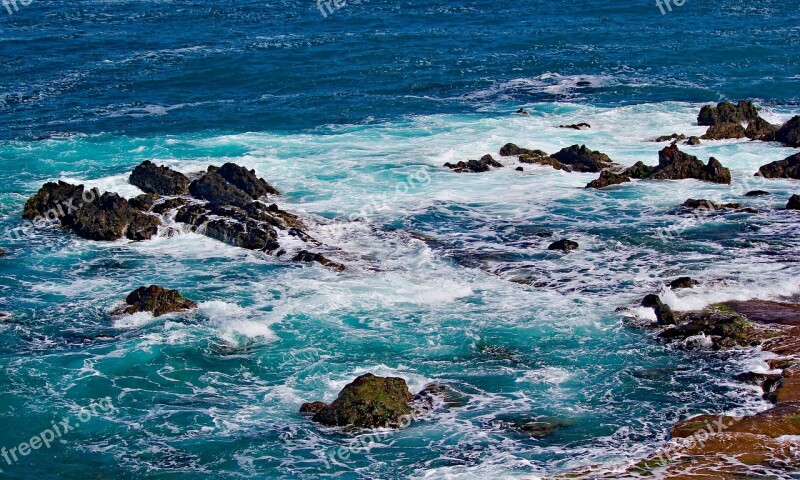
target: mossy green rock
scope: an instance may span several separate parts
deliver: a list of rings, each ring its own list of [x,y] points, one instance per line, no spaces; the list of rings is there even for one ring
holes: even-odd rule
[[[325,425],[332,426],[364,428],[397,427],[401,424],[402,416],[412,414],[412,409],[408,404],[413,398],[404,379],[391,377],[383,378],[368,373],[357,378],[343,389],[336,400],[326,407],[320,410],[314,415],[313,420]]]

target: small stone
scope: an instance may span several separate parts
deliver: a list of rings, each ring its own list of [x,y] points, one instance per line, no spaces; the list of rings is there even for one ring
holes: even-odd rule
[[[669,283],[672,290],[692,288],[700,283],[696,281],[689,277],[681,277]]]
[[[566,239],[562,239],[553,243],[549,245],[548,250],[554,251],[558,250],[568,252],[575,250],[579,248],[579,243]]]

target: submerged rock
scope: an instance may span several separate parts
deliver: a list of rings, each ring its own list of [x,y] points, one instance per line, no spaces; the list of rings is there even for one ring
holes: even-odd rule
[[[330,260],[319,253],[312,253],[305,250],[302,250],[294,256],[292,260],[298,262],[304,262],[308,263],[315,262],[332,269],[336,271],[343,271],[346,269],[344,265]]]
[[[182,195],[188,192],[189,181],[188,177],[165,166],[157,166],[149,161],[144,161],[134,169],[129,178],[129,183],[140,188],[143,192],[161,195]]]
[[[647,179],[669,179],[673,180],[690,179],[696,179],[715,183],[730,184],[731,180],[730,170],[722,166],[720,162],[712,157],[706,165],[697,158],[680,151],[676,145],[670,145],[659,152],[659,166],[651,167],[640,162],[625,170],[624,174],[632,178]]]
[[[574,145],[563,149],[551,156],[563,164],[571,167],[573,171],[582,172],[599,172],[605,169],[616,165],[606,154],[588,149],[585,145]]]
[[[752,197],[765,196],[770,195],[770,193],[766,191],[760,190],[754,190],[748,192],[743,196],[748,197]]]
[[[493,159],[492,155],[486,155],[479,160],[470,160],[466,162],[462,161],[455,164],[447,163],[443,166],[453,170],[458,173],[479,173],[491,170],[491,167],[502,168],[502,164]]]
[[[780,142],[787,146],[796,148],[800,147],[800,116],[795,116],[779,128],[774,135],[775,140]]]
[[[559,125],[559,128],[581,130],[585,128],[591,128],[591,125],[587,123],[583,122],[577,124],[563,125]]]
[[[709,200],[703,199],[689,199],[682,204],[683,207],[692,210],[702,210],[715,211],[725,209],[741,209],[742,207],[740,204],[736,203],[718,204]]]
[[[699,125],[704,126],[712,126],[725,123],[741,123],[754,120],[758,117],[758,110],[750,101],[741,101],[736,105],[728,101],[720,103],[715,107],[709,105],[702,107],[697,120]]]
[[[800,153],[797,153],[783,160],[772,162],[761,167],[756,175],[766,178],[781,178],[800,179]]]
[[[665,135],[656,138],[652,141],[658,143],[665,142],[675,142],[685,140],[687,139],[687,135],[674,133],[671,135]]]
[[[795,194],[791,196],[787,204],[786,208],[790,210],[800,210],[800,195]]]
[[[566,239],[562,239],[553,243],[549,245],[548,250],[554,251],[558,251],[569,252],[575,250],[579,248],[579,243]]]
[[[156,317],[169,313],[178,312],[189,310],[198,307],[195,303],[182,297],[177,290],[169,290],[156,285],[152,285],[148,287],[140,287],[128,295],[126,299],[127,307],[123,307],[115,311],[112,315],[131,314],[141,312],[150,312]]]
[[[313,421],[329,426],[364,428],[399,428],[403,423],[403,417],[412,415],[413,409],[409,404],[413,398],[404,379],[389,377],[378,377],[372,374],[366,374],[357,378],[351,383],[345,386],[338,396],[336,400],[320,409],[314,414]],[[305,404],[309,408],[315,404]]]
[[[614,185],[630,182],[632,180],[627,175],[621,174],[615,174],[607,170],[601,171],[601,173],[599,178],[587,184],[586,188],[594,188],[599,189]]]

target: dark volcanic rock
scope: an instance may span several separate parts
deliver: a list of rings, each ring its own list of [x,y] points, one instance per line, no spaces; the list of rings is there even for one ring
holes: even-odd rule
[[[650,179],[667,179],[678,180],[691,178],[716,183],[731,184],[731,172],[722,166],[719,161],[712,157],[706,166],[696,157],[683,153],[674,145],[670,145],[659,152],[659,165],[655,167],[649,167],[640,162],[629,168],[624,173],[631,178]]]
[[[571,129],[580,130],[584,128],[591,128],[591,125],[587,123],[583,122],[577,124],[563,125],[559,125],[559,128]]]
[[[152,212],[163,215],[165,213],[174,209],[182,207],[188,203],[186,199],[182,198],[171,198],[173,199],[168,199],[163,202],[159,203],[152,207]]]
[[[70,229],[83,238],[108,241],[120,239],[124,236],[137,240],[147,239],[156,233],[157,228],[143,228],[145,224],[159,226],[161,221],[142,213],[129,205],[127,200],[114,193],[99,194],[97,190],[85,190],[83,185],[74,186],[60,181],[59,183],[46,183],[40,191],[26,202],[22,218],[31,219],[43,218],[52,221],[58,221],[63,226]]]
[[[320,411],[329,406],[326,402],[317,401],[315,402],[310,402],[301,404],[300,413],[307,414],[315,414]]]
[[[555,251],[560,251],[569,252],[575,250],[579,248],[579,243],[566,239],[562,239],[553,243],[549,245],[548,250]]]
[[[736,346],[745,346],[753,344],[753,340],[748,334],[748,324],[744,317],[734,314],[723,313],[712,311],[704,311],[702,312],[690,312],[681,317],[682,322],[678,325],[662,332],[659,337],[666,339],[685,339],[702,333],[710,338],[714,347],[718,349]]]
[[[700,283],[696,281],[689,277],[681,277],[669,283],[672,290],[692,288]]]
[[[128,201],[131,208],[133,208],[145,212],[150,210],[157,199],[159,198],[157,194],[145,193],[133,198]]]
[[[800,116],[795,116],[776,131],[774,135],[774,139],[790,147],[800,147]]]
[[[787,204],[787,209],[792,210],[800,210],[800,195],[795,194],[791,196]]]
[[[332,261],[318,253],[314,253],[302,250],[293,257],[291,261],[308,263],[315,262],[319,263],[322,265],[337,271],[343,271],[346,269],[344,265]]]
[[[759,116],[754,120],[749,123],[745,131],[747,137],[753,140],[772,141],[775,137],[776,132],[778,131],[778,127],[768,122]]]
[[[770,195],[770,193],[766,191],[760,190],[754,190],[748,192],[743,196],[748,197],[752,197],[765,196]]]
[[[531,150],[524,148],[519,147],[512,143],[508,143],[501,148],[499,152],[501,156],[517,156],[525,154],[533,154],[536,152],[541,152],[538,150]]]
[[[188,193],[189,179],[181,173],[170,169],[164,166],[157,166],[149,161],[145,161],[134,169],[129,178],[129,183],[139,188],[147,193],[152,193],[160,195],[181,195]]]
[[[573,146],[565,148],[551,156],[563,164],[571,167],[574,171],[581,172],[598,172],[615,165],[608,156],[600,152],[590,150],[584,145],[573,145]]]
[[[758,117],[758,110],[751,102],[745,101],[741,101],[736,105],[727,101],[719,103],[716,107],[708,106],[703,106],[697,120],[699,125],[704,126],[711,126],[726,123],[741,123],[754,120]]]
[[[253,221],[243,222],[224,218],[210,221],[206,224],[204,233],[208,236],[215,239],[234,246],[251,250],[259,250],[268,252],[277,251],[280,247],[277,241],[277,231],[271,226],[266,224]]]
[[[736,139],[747,137],[745,129],[741,124],[735,123],[720,123],[709,127],[708,131],[700,139],[711,140]]]
[[[404,379],[378,377],[371,374],[366,374],[357,378],[342,390],[335,401],[316,412],[313,421],[329,426],[352,427],[359,428],[400,427],[403,423],[403,418],[412,414],[413,410],[408,404],[413,398]]]
[[[629,182],[631,181],[630,177],[623,174],[614,174],[609,171],[605,170],[601,172],[601,173],[599,178],[587,184],[586,188],[596,188],[598,189],[607,187],[612,185],[616,185]]]
[[[189,310],[198,307],[195,303],[182,297],[177,290],[169,290],[159,286],[152,285],[148,287],[141,287],[129,294],[126,299],[128,306],[115,311],[113,315],[130,314],[147,311],[152,313],[156,317],[169,313]]]
[[[8,253],[5,249],[1,248],[0,249],[0,257],[3,257],[8,255]]]
[[[683,144],[687,145],[694,146],[701,144],[701,141],[699,137],[695,136],[692,136]]]
[[[453,170],[458,173],[477,173],[489,171],[491,167],[500,168],[504,166],[495,160],[491,155],[486,155],[479,160],[470,160],[466,162],[461,161],[456,164],[447,163],[443,166]]]
[[[673,133],[672,135],[666,135],[655,138],[653,142],[659,143],[668,141],[675,142],[688,139],[686,135],[682,134]]]
[[[761,167],[757,175],[767,178],[783,178],[800,179],[800,153],[798,153],[786,158],[786,159],[770,163]]]
[[[536,154],[524,154],[519,156],[519,161],[522,163],[549,166],[557,170],[571,172],[572,169],[553,158],[548,156],[542,152],[541,153],[545,155],[540,155],[538,150]]]
[[[667,305],[663,303],[656,294],[646,295],[641,304],[644,308],[652,308],[655,312],[658,324],[663,326],[674,325],[677,323],[675,315],[671,308]]]
[[[176,214],[175,220],[179,222],[188,224],[197,227],[204,223],[208,220],[208,214],[210,213],[206,205],[192,204],[180,208]]]
[[[190,194],[196,198],[209,201],[213,205],[229,205],[242,207],[253,201],[252,197],[237,187],[230,183],[212,169],[202,177],[192,182],[189,187]]]
[[[232,163],[226,163],[216,171],[223,178],[249,195],[254,199],[257,199],[267,195],[279,195],[278,190],[269,185],[264,179],[257,177],[254,170],[250,170]]]
[[[523,172],[524,170],[524,168],[520,166],[521,167],[518,167],[514,170],[516,171]]]

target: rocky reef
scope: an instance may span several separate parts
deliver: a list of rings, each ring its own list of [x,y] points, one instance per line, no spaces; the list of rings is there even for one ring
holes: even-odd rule
[[[170,290],[156,285],[152,285],[148,287],[141,287],[132,292],[126,297],[125,302],[128,305],[114,311],[113,315],[131,314],[141,312],[150,312],[156,317],[170,313],[181,312],[197,308],[197,305],[193,302],[184,298],[177,290]]]
[[[659,152],[659,162],[657,166],[649,166],[640,161],[623,172],[629,178],[646,179],[667,179],[671,180],[694,179],[715,183],[731,184],[731,175],[730,170],[724,167],[718,160],[712,157],[706,165],[696,157],[683,152],[675,145],[669,145]]]
[[[25,203],[23,217],[42,224],[48,222],[57,223],[86,239],[110,241],[126,238],[136,241],[148,240],[157,235],[161,229],[167,236],[175,233],[174,227],[164,227],[167,218],[173,223],[183,224],[185,229],[199,233],[234,246],[281,256],[287,251],[281,245],[281,239],[296,239],[302,244],[317,246],[321,245],[306,232],[306,225],[298,216],[281,209],[274,203],[266,201],[269,196],[279,195],[278,191],[253,171],[232,163],[228,163],[191,176],[145,161],[134,169],[128,181],[146,192],[128,201],[117,194],[86,189],[83,185],[74,185],[63,182],[47,183]],[[346,269],[343,265],[305,247],[292,254],[291,258],[298,262],[315,262],[337,271]]]

